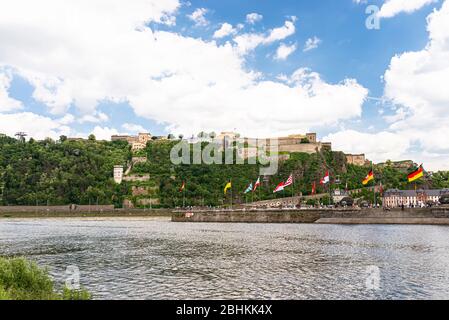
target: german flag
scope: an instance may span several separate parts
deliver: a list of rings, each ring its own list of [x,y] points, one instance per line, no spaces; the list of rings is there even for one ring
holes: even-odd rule
[[[363,181],[363,183],[362,181],[363,185],[367,185],[371,180],[374,180],[374,174],[372,169]]]
[[[422,164],[417,170],[413,172],[408,175],[408,182],[413,182],[419,179],[424,176],[424,172]]]

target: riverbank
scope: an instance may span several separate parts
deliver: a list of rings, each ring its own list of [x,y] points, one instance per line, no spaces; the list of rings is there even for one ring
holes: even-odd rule
[[[0,256],[0,300],[91,300],[91,294],[87,291],[83,289],[79,290],[74,290],[64,287],[58,292],[55,288],[54,282],[50,276],[47,269],[42,269],[35,263],[23,258],[4,258]]]
[[[236,223],[305,223],[328,224],[411,224],[434,225],[449,225],[449,207],[438,207],[436,208],[396,209],[388,211],[381,209],[362,209],[358,208],[330,209],[279,210],[221,211],[199,211],[193,212],[181,211],[177,211],[172,214],[172,222],[187,222]]]
[[[37,211],[24,211],[4,210],[0,210],[0,219],[5,218],[83,218],[112,217],[110,218],[118,217],[116,218],[125,217],[171,217],[172,213],[171,210],[166,209],[142,210],[137,209],[129,210],[124,210],[118,209],[111,211],[55,211],[51,210],[45,211],[41,210]]]

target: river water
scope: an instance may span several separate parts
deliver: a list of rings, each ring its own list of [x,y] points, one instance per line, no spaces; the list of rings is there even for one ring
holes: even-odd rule
[[[25,256],[48,268],[59,287],[78,267],[81,284],[93,293],[95,299],[431,299],[449,299],[449,226],[391,226],[377,225],[355,226],[300,224],[205,224],[171,223],[167,218],[111,218],[77,219],[0,219],[0,256]]]

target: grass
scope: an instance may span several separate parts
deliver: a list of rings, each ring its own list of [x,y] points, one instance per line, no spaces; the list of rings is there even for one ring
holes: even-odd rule
[[[53,281],[50,277],[47,270],[41,268],[35,263],[22,258],[0,258],[0,300],[91,300],[91,294],[87,291],[83,289],[79,290],[71,290],[65,287],[60,293],[55,290]]]

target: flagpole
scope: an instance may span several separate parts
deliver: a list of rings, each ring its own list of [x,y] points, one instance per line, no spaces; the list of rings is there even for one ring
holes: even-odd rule
[[[254,203],[254,191],[251,192],[252,198],[252,203]]]
[[[292,199],[294,196],[294,189],[295,183],[294,185],[293,173],[292,176]]]
[[[374,179],[373,197],[374,196],[373,206],[375,209],[376,205],[376,183]],[[374,168],[373,161],[371,161],[372,167],[372,171],[373,177],[375,177],[374,174]]]
[[[183,194],[183,208],[185,208],[185,192],[186,192],[185,188],[185,184],[184,183]]]
[[[231,186],[231,200],[230,198],[231,206],[231,211],[233,207],[233,192],[232,188],[233,190],[232,185],[232,179],[230,180]]]

